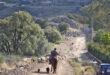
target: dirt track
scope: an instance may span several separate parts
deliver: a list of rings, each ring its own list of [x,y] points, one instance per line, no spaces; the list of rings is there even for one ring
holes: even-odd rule
[[[68,63],[67,59],[74,58],[72,57],[77,57],[80,61],[87,60],[88,60],[87,56],[85,55],[86,51],[87,53],[86,46],[85,36],[81,36],[73,37],[70,36],[65,38],[67,39],[60,44],[56,46],[57,49],[60,54],[63,58],[63,60],[59,60],[57,68],[57,73],[55,74],[54,75],[75,75],[74,72],[74,70],[72,66]],[[6,74],[0,74],[0,75],[27,75],[28,72],[29,75],[53,75],[53,74],[52,73],[48,74],[46,72],[46,67],[50,67],[48,63],[36,63],[32,65],[32,64],[25,69],[22,68],[22,67],[19,69],[15,71],[13,70],[12,73],[10,72]],[[40,68],[41,70],[41,72],[39,73],[37,73],[37,69]],[[23,74],[19,74],[22,72],[23,70]],[[15,72],[17,73],[15,74],[14,72]],[[31,74],[30,72],[31,70]],[[24,74],[25,72],[26,74]]]
[[[74,70],[71,66],[66,59],[73,58],[74,57],[80,58],[79,59],[80,61],[87,60],[88,60],[87,56],[85,55],[86,51],[87,53],[86,46],[85,36],[81,36],[83,37],[67,37],[68,39],[59,45],[58,44],[57,48],[62,56],[65,58],[64,60],[60,60],[57,68],[57,74],[54,74],[55,75],[75,75],[74,72]],[[30,75],[53,75],[52,73],[48,74],[46,72],[46,67],[50,66],[47,64],[49,63],[42,63],[44,64],[40,64],[39,67],[36,68],[37,69],[34,69]],[[36,72],[38,68],[42,69],[41,70],[41,73],[38,73]],[[75,44],[72,44],[73,43]]]
[[[67,61],[63,60],[61,61],[59,61],[59,62],[57,70],[57,74],[54,74],[55,75],[74,75],[74,73],[73,69],[69,63]],[[30,75],[53,75],[52,73],[48,74],[46,73],[46,69],[45,68],[49,66],[47,63],[43,63],[45,64],[39,65],[41,67],[38,67],[42,70],[41,71],[40,73],[37,73],[37,69],[39,68],[34,69]]]

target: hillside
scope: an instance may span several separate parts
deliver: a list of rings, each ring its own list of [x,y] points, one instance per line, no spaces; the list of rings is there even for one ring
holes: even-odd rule
[[[45,0],[39,0],[41,1],[35,0],[36,1],[32,0],[34,1],[31,0],[31,2],[23,0],[19,1],[18,1],[14,3],[6,3],[5,2],[4,7],[0,8],[1,9],[0,14],[1,17],[3,17],[11,15],[16,11],[17,11],[21,10],[26,11],[30,13],[31,13],[31,15],[38,17],[47,17],[45,18],[49,17],[53,17],[66,14],[69,13],[81,13],[80,8],[83,7],[83,6],[88,4],[92,2],[91,1],[83,0],[84,1],[79,0],[75,1],[77,0],[55,0],[56,1],[52,0],[53,1],[48,0],[44,1]],[[3,6],[2,3],[0,6]],[[11,1],[13,0],[11,0],[9,0]],[[17,0],[14,0],[15,1]]]

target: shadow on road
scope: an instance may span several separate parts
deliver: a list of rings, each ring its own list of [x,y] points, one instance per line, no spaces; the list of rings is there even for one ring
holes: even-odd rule
[[[49,74],[46,72],[40,72],[34,71],[33,73],[45,74]]]

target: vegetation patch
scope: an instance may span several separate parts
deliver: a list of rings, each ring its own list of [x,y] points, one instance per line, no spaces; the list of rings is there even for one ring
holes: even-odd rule
[[[59,29],[61,33],[65,33],[68,32],[70,25],[67,23],[65,22],[63,22],[59,24]]]
[[[75,73],[75,75],[81,75],[87,73],[94,74],[95,73],[94,68],[94,67],[90,65],[88,66],[89,63],[87,62],[80,62],[76,61],[73,59],[69,61],[72,66],[73,66]]]
[[[13,59],[18,62],[22,60],[22,57],[18,55],[13,55]]]
[[[95,56],[101,60],[106,63],[110,63],[110,32],[107,32],[103,30],[97,30],[99,31],[95,31],[97,32],[95,33],[93,42],[90,42],[88,45],[88,51]]]
[[[1,52],[6,54],[7,55],[22,55],[31,56],[35,55],[37,56],[42,55],[46,53],[50,50],[50,44],[47,39],[45,34],[44,33],[43,29],[41,28],[39,24],[35,23],[35,22],[32,17],[29,13],[22,11],[18,11],[20,12],[16,12],[11,16],[9,16],[3,19],[0,19],[0,46]],[[57,30],[53,29],[54,30],[49,30],[54,33],[49,34],[49,36],[53,36],[53,37],[52,37],[51,37],[52,41],[57,42],[55,41],[61,39],[61,37],[61,35],[60,34]],[[60,37],[59,37],[54,38],[54,35],[55,36],[59,36],[58,35],[60,36]],[[55,39],[53,40],[53,38]]]
[[[4,56],[1,54],[0,55],[0,64],[2,64],[5,60]]]
[[[63,38],[62,37],[60,33],[56,28],[56,27],[47,26],[45,29],[45,33],[46,37],[47,38],[49,42],[55,43],[59,43],[57,42],[59,41]]]
[[[85,69],[86,72],[89,72],[94,73],[94,68],[91,66],[86,66]]]

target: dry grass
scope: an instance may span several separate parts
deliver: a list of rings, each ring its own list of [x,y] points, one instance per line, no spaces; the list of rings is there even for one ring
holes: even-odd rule
[[[86,75],[94,75],[95,71],[93,66],[89,65],[91,66],[85,65],[84,66],[81,64],[84,64],[84,61],[83,63],[77,62],[73,60],[70,60],[70,64],[73,66],[75,73],[75,75],[83,75],[81,74]],[[87,62],[86,61],[86,63],[87,63]]]

